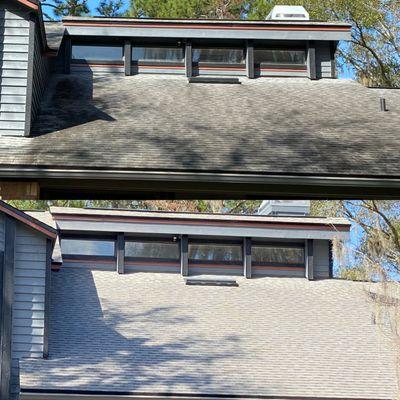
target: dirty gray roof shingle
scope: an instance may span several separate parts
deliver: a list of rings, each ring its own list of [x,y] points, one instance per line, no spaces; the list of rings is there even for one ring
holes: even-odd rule
[[[49,352],[49,359],[25,359],[20,362],[22,390],[41,390],[152,393],[214,394],[283,397],[392,399],[396,397],[396,372],[393,349],[381,333],[380,328],[372,323],[372,308],[367,296],[368,284],[331,280],[311,282],[304,279],[266,278],[247,280],[239,278],[239,288],[203,286],[186,286],[179,275],[171,274],[139,273],[119,275],[113,271],[98,271],[80,268],[65,268],[52,276]]]
[[[48,46],[51,50],[58,51],[64,36],[64,33],[65,29],[62,23],[63,22],[46,21],[44,22],[47,44]]]
[[[4,150],[0,155],[0,164],[13,166],[51,167],[64,168],[170,171],[221,172],[272,174],[400,177],[400,90],[387,91],[389,112],[381,112],[379,101],[381,91],[366,88],[354,82],[343,80],[310,81],[302,78],[262,78],[255,80],[242,79],[242,85],[188,84],[187,79],[180,76],[141,75],[128,77],[109,74],[74,74],[69,75],[55,75],[50,82],[38,119],[34,125],[32,138],[0,137],[0,145]]]

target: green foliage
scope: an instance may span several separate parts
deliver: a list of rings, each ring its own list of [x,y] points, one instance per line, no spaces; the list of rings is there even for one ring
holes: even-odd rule
[[[344,267],[339,270],[339,278],[347,280],[356,281],[366,281],[370,280],[370,275],[369,277],[368,273],[364,267],[360,266],[355,266],[357,267],[344,268]]]
[[[90,10],[87,3],[88,0],[52,0],[54,7],[54,13],[57,17],[70,16],[82,16],[88,14]]]
[[[356,277],[362,279],[396,279],[400,278],[400,201],[373,201],[362,200],[358,201],[312,201],[312,215],[344,217],[352,222],[353,228],[354,245],[347,248],[347,259],[340,260],[343,267],[341,274],[347,278]],[[340,249],[336,247],[335,251],[339,260]]]
[[[83,207],[102,208],[116,208],[153,210],[183,212],[196,212],[225,213],[252,214],[256,212],[262,201],[232,200],[214,200],[216,201],[206,200],[176,201],[172,200],[144,200],[140,201],[132,200],[70,200],[42,201],[16,200],[7,202],[17,208],[23,210],[48,210],[52,206],[85,208]]]
[[[344,0],[294,0],[290,1],[270,0],[253,0],[251,4],[248,15],[249,19],[264,19],[275,4],[283,4],[303,5],[310,13],[311,19],[347,21],[352,24],[352,39],[350,43],[343,43],[339,49],[339,53],[341,61],[339,66],[343,68],[346,64],[352,66],[356,72],[357,78],[364,84],[374,86],[396,87],[400,86],[400,8],[398,0],[354,0],[350,1]]]
[[[351,66],[354,70],[359,81],[367,85],[391,87],[400,86],[400,8],[398,0],[254,0],[131,0],[128,15],[136,17],[179,18],[246,18],[263,20],[275,5],[281,4],[302,5],[308,10],[312,19],[346,21],[352,24],[352,42],[342,44],[339,48],[339,68],[343,69]]]
[[[167,18],[239,18],[244,16],[247,11],[248,3],[241,0],[131,0],[128,15],[134,17]]]
[[[122,15],[122,11],[121,10],[123,6],[123,1],[121,0],[101,0],[98,7],[96,7],[96,11],[102,16],[109,17],[117,17]]]

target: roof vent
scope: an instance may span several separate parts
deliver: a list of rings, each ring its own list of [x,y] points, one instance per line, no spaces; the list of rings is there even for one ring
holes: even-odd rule
[[[202,83],[221,84],[241,84],[240,80],[238,78],[222,77],[206,77],[197,76],[195,77],[191,77],[188,79],[189,83]]]
[[[280,6],[275,6],[266,18],[266,20],[277,20],[298,21],[309,20],[309,14],[304,7],[300,6],[292,6],[282,5]]]
[[[222,286],[237,287],[239,286],[237,282],[234,278],[226,276],[217,276],[213,277],[207,276],[199,276],[197,277],[189,277],[184,279],[186,285],[190,285],[213,286]]]
[[[310,200],[264,200],[260,206],[258,210],[258,215],[283,216],[308,216],[310,213]]]

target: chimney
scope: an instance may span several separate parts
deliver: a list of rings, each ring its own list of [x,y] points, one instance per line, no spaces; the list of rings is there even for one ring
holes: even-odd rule
[[[300,6],[279,5],[274,7],[266,18],[266,20],[274,20],[278,21],[282,20],[287,21],[309,21],[309,14],[304,7]]]
[[[257,213],[260,215],[279,216],[306,216],[310,214],[310,200],[264,200],[260,206]]]

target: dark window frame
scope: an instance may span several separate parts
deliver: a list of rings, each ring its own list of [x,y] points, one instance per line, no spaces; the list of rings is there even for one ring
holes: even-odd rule
[[[238,241],[221,240],[201,239],[189,240],[188,249],[188,260],[189,264],[194,265],[198,264],[219,265],[243,265],[243,241],[238,242]],[[223,260],[215,259],[211,260],[205,259],[198,259],[190,258],[190,245],[207,245],[224,246],[238,247],[240,250],[240,259],[234,260]]]
[[[136,44],[132,43],[131,54],[131,60],[132,66],[162,66],[181,67],[185,67],[185,47],[183,44],[175,46],[167,44],[158,45],[154,44],[155,45],[149,44]],[[145,60],[133,60],[133,53],[135,48],[174,48],[182,50],[182,61],[159,61],[153,60],[155,61]]]
[[[235,46],[229,47],[231,46],[211,45],[206,44],[202,45],[198,44],[193,46],[192,51],[192,65],[194,69],[203,67],[205,68],[209,67],[232,68],[241,68],[246,69],[246,46]],[[212,62],[208,61],[195,61],[194,58],[196,50],[200,50],[203,49],[209,49],[232,50],[242,50],[243,60],[241,63]]]
[[[254,49],[254,61],[255,69],[270,68],[279,69],[283,69],[287,68],[294,69],[303,70],[307,69],[307,49],[303,46],[294,46],[292,45],[287,47],[281,46],[276,46],[272,45],[270,46],[256,46]],[[304,53],[304,63],[284,63],[262,62],[257,62],[257,50],[272,51],[300,51]]]
[[[299,243],[274,242],[267,242],[257,241],[252,243],[252,265],[256,267],[259,266],[267,266],[288,267],[305,268],[306,262],[305,244]],[[303,261],[300,263],[285,263],[273,261],[267,261],[263,262],[254,260],[254,248],[268,248],[291,249],[301,249],[303,252]]]
[[[180,246],[179,241],[170,240],[161,238],[159,239],[154,239],[146,237],[144,238],[138,237],[136,241],[134,237],[125,237],[125,246],[124,244],[125,252],[125,261],[138,262],[147,262],[152,261],[160,263],[180,263]],[[155,244],[160,243],[173,245],[177,245],[177,258],[155,257],[136,257],[127,255],[127,243],[136,243],[134,242],[141,243],[153,243]]]
[[[103,43],[81,42],[73,42],[71,46],[71,64],[88,64],[111,65],[118,65],[124,66],[124,43]],[[73,58],[73,50],[74,46],[101,47],[116,47],[121,49],[121,60],[92,59],[88,58],[87,59],[83,58]]]
[[[85,260],[101,261],[108,260],[112,261],[116,260],[117,252],[116,239],[115,235],[95,235],[91,236],[75,235],[68,235],[60,237],[60,245],[62,257],[66,259],[76,260],[80,259]],[[114,251],[114,255],[94,255],[75,253],[62,253],[62,244],[63,240],[88,241],[108,242],[113,243]]]

